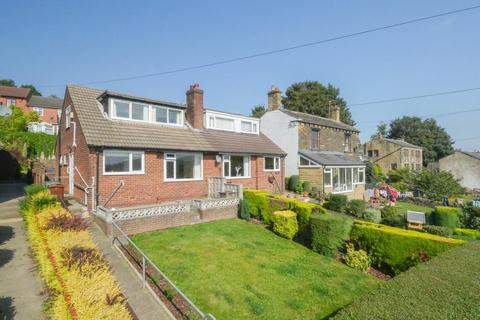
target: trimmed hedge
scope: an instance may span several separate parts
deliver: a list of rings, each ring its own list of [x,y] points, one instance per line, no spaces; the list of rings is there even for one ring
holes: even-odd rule
[[[344,212],[347,206],[348,202],[348,198],[344,195],[332,194],[329,200],[326,204],[328,209],[339,212]]]
[[[249,208],[250,215],[258,219],[261,219],[267,223],[270,222],[269,211],[270,204],[267,197],[268,193],[262,190],[247,189],[249,190],[244,190],[244,199],[247,203]]]
[[[452,231],[454,235],[466,237],[474,240],[480,238],[480,231],[473,229],[468,229],[456,228]]]
[[[298,175],[292,175],[289,180],[288,190],[293,191],[295,191],[296,188],[299,183],[300,183],[300,179]]]
[[[432,225],[425,225],[422,229],[428,233],[436,235],[445,237],[449,237],[453,234],[453,230],[449,228],[440,226]]]
[[[348,240],[350,231],[352,226],[352,219],[340,215],[326,214],[312,216],[311,222],[311,245],[313,250],[323,255],[327,256],[334,257],[344,241]]]
[[[447,238],[420,232],[401,229],[373,223],[356,220],[353,225],[351,233],[351,239],[359,242],[362,249],[366,250],[372,258],[374,263],[378,265],[386,265],[396,274],[406,270],[420,261],[433,257],[453,247],[463,244],[464,241],[455,239]]]
[[[433,212],[431,218],[434,225],[446,227],[453,229],[459,227],[460,223],[460,209],[458,208],[442,206],[437,206]]]
[[[298,226],[297,217],[296,213],[290,210],[283,211],[277,211],[273,213],[273,230],[276,234],[280,236],[288,239],[292,239],[297,234],[298,230]]]

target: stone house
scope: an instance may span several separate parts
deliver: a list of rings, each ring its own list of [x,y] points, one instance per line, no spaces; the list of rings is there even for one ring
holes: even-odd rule
[[[260,123],[261,131],[274,142],[287,152],[285,163],[285,176],[298,175],[302,181],[309,181],[312,186],[325,193],[341,193],[346,195],[350,198],[362,198],[365,187],[365,166],[358,156],[361,148],[358,129],[340,121],[340,111],[339,107],[331,106],[329,118],[322,117],[300,112],[283,109],[281,105],[281,91],[277,88],[272,86],[272,90],[268,94],[268,110],[262,117]]]
[[[74,85],[67,85],[57,142],[56,157],[59,165],[58,174],[66,192],[92,209],[98,205],[103,206],[109,199],[109,206],[118,208],[145,205],[153,205],[180,200],[188,200],[206,197],[209,193],[209,177],[223,177],[227,182],[245,187],[272,191],[283,191],[285,152],[259,131],[259,119],[204,108],[203,91],[196,85],[191,86],[186,95],[187,105]]]
[[[469,190],[476,190],[480,191],[480,152],[455,151],[454,153],[439,160],[438,164],[439,170],[451,172],[455,178],[459,180],[460,184],[465,188]]]
[[[373,164],[378,164],[384,173],[400,168],[407,168],[411,170],[421,170],[423,161],[423,148],[398,139],[391,139],[378,136],[371,139],[371,140],[364,144],[363,149],[364,154]]]

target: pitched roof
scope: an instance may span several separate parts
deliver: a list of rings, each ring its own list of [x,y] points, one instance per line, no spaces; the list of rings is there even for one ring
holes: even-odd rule
[[[346,130],[355,132],[359,132],[358,129],[342,122],[335,121],[335,120],[306,113],[288,110],[286,109],[279,109],[284,113],[295,118],[300,121],[312,124]]]
[[[4,86],[0,86],[0,96],[16,98],[27,99],[31,96],[31,89],[27,88],[21,88]]]
[[[226,152],[256,154],[267,154],[284,155],[283,151],[266,137],[262,135],[241,134],[212,130],[201,130],[193,129],[189,126],[177,127],[152,123],[142,123],[109,119],[103,114],[102,106],[98,100],[100,96],[104,96],[105,91],[76,85],[68,85],[67,90],[75,109],[81,127],[85,136],[88,145],[93,146],[155,150],[173,150],[219,152]],[[129,95],[121,95],[125,98]]]
[[[37,96],[33,95],[28,102],[28,105],[34,107],[52,108],[57,109],[61,109],[63,106],[63,99],[53,97],[49,97]]]
[[[298,153],[303,156],[321,165],[332,166],[360,166],[365,164],[359,159],[356,159],[350,156],[340,152],[320,151],[299,150]]]
[[[132,100],[153,104],[163,105],[164,106],[168,106],[185,109],[187,105],[183,104],[174,102],[172,102],[156,99],[152,99],[143,97],[135,96],[127,94],[115,92],[110,90],[106,90],[101,94],[100,99],[101,99],[107,96],[108,96],[121,99]]]
[[[411,148],[415,148],[422,149],[422,147],[415,145],[414,145],[403,140],[397,139],[382,138],[384,139],[384,140],[400,146],[402,147]]]

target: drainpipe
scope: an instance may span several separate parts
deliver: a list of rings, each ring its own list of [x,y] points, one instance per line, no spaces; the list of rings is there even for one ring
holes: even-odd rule
[[[99,200],[99,191],[100,187],[99,180],[99,167],[100,161],[99,154],[100,152],[97,148],[96,155],[96,187],[95,192],[96,190],[95,198],[95,202],[96,206],[98,206]]]
[[[323,181],[322,186],[322,193],[325,194],[325,183],[324,178],[325,174],[324,173],[326,166],[323,166],[323,169],[322,176],[323,174],[322,179],[322,183]]]

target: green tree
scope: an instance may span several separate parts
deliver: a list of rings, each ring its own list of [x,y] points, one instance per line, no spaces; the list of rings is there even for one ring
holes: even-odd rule
[[[353,126],[355,123],[345,100],[340,95],[340,90],[334,86],[330,84],[326,86],[316,81],[306,81],[304,82],[294,83],[286,90],[285,95],[282,100],[282,103],[286,109],[307,113],[324,117],[328,117],[330,103],[340,107],[340,120],[345,123]]]
[[[424,165],[427,165],[428,163],[438,161],[439,159],[451,154],[454,152],[453,143],[452,139],[445,129],[439,126],[435,120],[431,118],[423,120],[418,117],[413,117],[406,116],[393,120],[390,124],[389,131],[387,137],[395,139],[404,139],[406,142],[423,147],[423,159]]]
[[[378,136],[383,137],[385,137],[387,134],[387,124],[383,122],[380,122],[377,126],[377,130],[375,134],[371,136],[372,139]]]
[[[440,201],[446,196],[456,195],[463,194],[465,191],[458,182],[455,178],[450,172],[442,171],[433,171],[425,169],[415,175],[413,179],[415,188],[418,192],[419,190],[423,196],[431,200]]]
[[[15,87],[16,87],[15,81],[11,79],[0,79],[0,86]]]
[[[35,86],[31,85],[24,84],[20,86],[22,87],[20,88],[27,88],[31,89],[33,95],[40,96],[42,96],[41,92],[37,90]]]
[[[266,109],[264,105],[255,105],[251,110],[251,116],[253,117],[260,118],[266,113]]]

